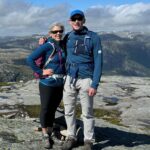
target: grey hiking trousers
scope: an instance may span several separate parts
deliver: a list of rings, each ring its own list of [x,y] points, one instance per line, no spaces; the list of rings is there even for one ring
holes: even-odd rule
[[[75,111],[77,99],[77,95],[79,94],[80,101],[82,110],[82,114],[81,118],[83,119],[84,131],[84,142],[85,140],[89,140],[93,141],[94,139],[94,125],[93,108],[93,97],[88,96],[88,92],[87,91],[90,86],[92,81],[90,78],[82,79],[78,79],[75,85],[76,86],[71,86],[70,83],[70,76],[67,76],[66,79],[65,86],[64,84],[63,99],[65,111],[65,117],[67,125],[67,131],[68,137],[71,137],[76,139],[76,120]]]

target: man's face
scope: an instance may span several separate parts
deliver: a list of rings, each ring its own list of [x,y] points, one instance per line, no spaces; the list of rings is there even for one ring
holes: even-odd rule
[[[85,22],[85,20],[83,16],[77,14],[77,15],[72,16],[70,20],[69,21],[70,25],[72,26],[73,30],[78,30],[82,29],[83,25]]]

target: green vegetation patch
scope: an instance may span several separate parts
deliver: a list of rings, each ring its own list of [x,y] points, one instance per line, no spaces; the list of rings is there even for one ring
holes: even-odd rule
[[[121,112],[117,110],[108,110],[100,108],[95,108],[94,111],[94,115],[96,118],[100,118],[105,120],[113,124],[123,126],[123,124],[121,124],[121,117],[120,119]],[[79,119],[81,115],[81,107],[82,106],[78,105],[76,110],[76,114]]]
[[[11,82],[0,82],[0,92],[6,91],[10,90],[9,86],[13,85],[15,83]],[[3,89],[3,87],[4,87],[4,88]]]
[[[100,118],[109,122],[113,124],[123,126],[123,124],[121,124],[121,117],[120,119],[121,112],[117,110],[110,110],[99,108],[95,108],[94,111],[94,115],[96,118]],[[28,113],[29,116],[34,118],[34,117],[38,118],[40,113],[40,105],[25,105],[23,106],[19,106],[23,108],[21,109],[25,109],[23,110]],[[79,105],[77,105],[76,111],[76,115],[78,119],[80,119],[81,113],[81,106]],[[61,103],[60,107],[63,108],[63,103]]]
[[[33,117],[38,118],[39,117],[40,111],[40,105],[26,105],[25,104],[24,109],[32,119],[32,117],[35,118]]]
[[[105,120],[113,124],[119,125],[123,125],[119,122],[121,122],[121,117],[120,119],[121,112],[117,110],[109,110],[98,108],[99,109],[94,109],[94,114],[96,118],[100,118]]]
[[[15,83],[5,82],[0,82],[0,87],[3,86],[9,86],[14,84]]]

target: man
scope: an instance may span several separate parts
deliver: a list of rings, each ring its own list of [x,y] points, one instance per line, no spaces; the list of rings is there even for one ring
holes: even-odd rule
[[[76,119],[75,115],[76,101],[77,94],[79,94],[82,111],[82,115],[84,127],[84,150],[91,150],[93,145],[94,137],[94,128],[93,105],[93,98],[97,91],[97,87],[98,87],[102,71],[102,51],[100,38],[95,32],[89,31],[87,27],[84,26],[85,20],[86,22],[84,13],[80,10],[75,10],[71,12],[69,22],[73,30],[65,36],[64,41],[65,39],[67,54],[66,66],[67,68],[67,74],[66,81],[64,87],[63,99],[65,111],[65,117],[67,125],[67,131],[68,137],[62,148],[64,150],[69,150],[76,146],[77,141],[76,132]]]

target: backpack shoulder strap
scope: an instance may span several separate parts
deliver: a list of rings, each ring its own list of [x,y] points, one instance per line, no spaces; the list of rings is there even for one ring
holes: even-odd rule
[[[92,36],[93,32],[89,30],[88,30],[86,35],[85,36],[85,41],[87,39],[92,40]]]
[[[90,31],[88,30],[84,38],[84,43],[86,47],[87,51],[89,51],[89,52],[92,57],[92,49],[91,48],[93,44],[92,39],[92,31]]]
[[[66,40],[68,40],[70,36],[70,34],[73,32],[71,31],[69,32],[65,35]]]
[[[67,55],[67,49],[66,51],[67,47],[67,42],[69,39],[70,35],[72,31],[68,32],[64,37],[62,43],[63,43],[63,47],[65,54],[66,57]]]
[[[55,44],[49,41],[46,43],[49,43],[53,48],[53,49],[52,53],[51,53],[43,67],[44,69],[52,59],[53,55],[54,56],[56,49],[54,45]]]
[[[52,47],[54,51],[55,47],[55,46],[53,42],[48,41],[47,43],[49,43]]]

